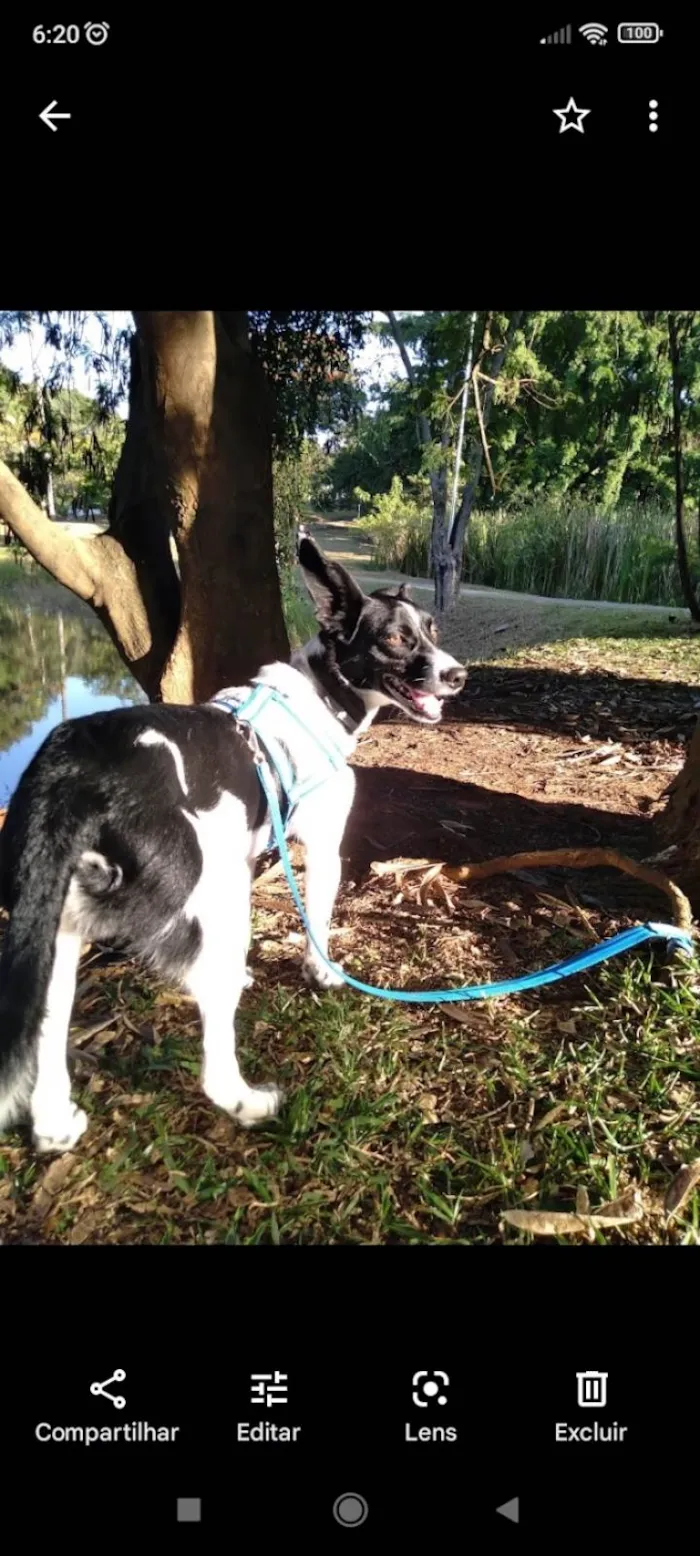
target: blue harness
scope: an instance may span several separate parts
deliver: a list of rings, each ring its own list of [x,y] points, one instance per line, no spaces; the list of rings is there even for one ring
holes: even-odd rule
[[[328,779],[328,765],[336,769],[346,764],[346,754],[330,739],[323,741],[306,727],[282,692],[264,683],[256,683],[245,698],[216,697],[213,703],[226,707],[247,731],[271,823],[269,848],[276,844],[295,905],[307,935],[321,961],[351,987],[366,995],[407,1004],[435,1004],[494,998],[536,988],[574,975],[647,941],[662,940],[675,945],[687,955],[694,953],[692,932],[664,922],[651,922],[628,929],[591,948],[535,973],[480,986],[473,985],[424,992],[398,991],[368,985],[352,977],[326,956],[313,936],[295,878],[285,836],[296,805]],[[281,710],[313,739],[321,759],[308,772],[296,773],[288,752],[274,726],[279,730]]]
[[[346,766],[347,752],[329,736],[323,740],[315,730],[311,732],[292,706],[288,698],[276,688],[264,682],[254,682],[250,691],[240,699],[230,696],[218,696],[213,702],[228,709],[247,732],[249,745],[255,760],[262,789],[268,804],[271,824],[266,850],[280,845],[274,815],[278,818],[282,839],[289,828],[294,810],[302,800],[327,781],[329,768],[338,769]],[[280,712],[307,735],[309,759],[299,770],[293,763],[284,740],[284,718],[280,719]],[[268,788],[274,793],[276,811],[270,807]]]

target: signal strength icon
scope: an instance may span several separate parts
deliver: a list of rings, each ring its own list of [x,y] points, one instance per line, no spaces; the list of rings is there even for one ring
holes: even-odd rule
[[[572,28],[570,24],[561,28],[552,34],[540,39],[540,44],[571,44],[572,40]]]
[[[608,30],[607,25],[594,23],[592,24],[585,24],[578,29],[588,43],[595,45],[603,45],[607,44],[606,34]]]

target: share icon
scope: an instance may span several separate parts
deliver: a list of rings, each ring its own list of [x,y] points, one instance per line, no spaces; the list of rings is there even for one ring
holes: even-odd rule
[[[103,1396],[111,1401],[115,1409],[121,1410],[125,1408],[126,1401],[124,1396],[120,1395],[116,1396],[108,1392],[108,1385],[114,1383],[120,1383],[125,1380],[126,1374],[123,1369],[117,1369],[112,1376],[102,1382],[97,1381],[90,1384],[90,1391],[93,1396]]]

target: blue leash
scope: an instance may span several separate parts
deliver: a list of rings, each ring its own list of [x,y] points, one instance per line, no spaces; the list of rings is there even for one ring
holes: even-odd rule
[[[662,940],[681,946],[687,954],[692,954],[693,940],[691,933],[676,926],[663,923],[649,923],[628,929],[588,950],[561,961],[541,971],[489,984],[464,986],[455,989],[424,992],[398,991],[372,986],[354,978],[325,956],[312,933],[294,875],[274,783],[264,760],[257,761],[259,779],[269,806],[274,836],[290,890],[304,927],[320,959],[351,987],[366,995],[407,1004],[427,1004],[457,1002],[498,997],[546,985],[571,976],[647,941]]]
[[[588,950],[575,955],[538,972],[489,984],[464,986],[453,989],[422,992],[390,990],[369,985],[353,977],[327,958],[313,935],[293,872],[275,784],[268,761],[261,748],[262,741],[275,764],[282,789],[291,808],[323,781],[323,773],[300,785],[296,784],[289,760],[284,748],[272,733],[261,735],[255,721],[268,705],[282,707],[298,724],[302,722],[288,703],[272,686],[258,683],[242,703],[223,696],[213,700],[225,707],[258,738],[252,743],[259,779],[269,810],[273,834],[289,887],[303,926],[320,960],[349,986],[366,995],[404,1004],[438,1004],[500,997],[543,986],[574,975],[645,942],[660,940],[676,945],[692,957],[694,942],[692,933],[669,923],[651,922],[628,929]],[[346,759],[339,749],[318,745],[330,764],[337,767]]]

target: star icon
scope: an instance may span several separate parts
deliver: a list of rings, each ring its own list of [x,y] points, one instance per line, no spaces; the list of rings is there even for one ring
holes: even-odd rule
[[[591,110],[577,108],[572,96],[563,110],[552,110],[560,120],[560,134],[569,129],[574,129],[583,134],[584,130],[582,120],[589,114]]]

